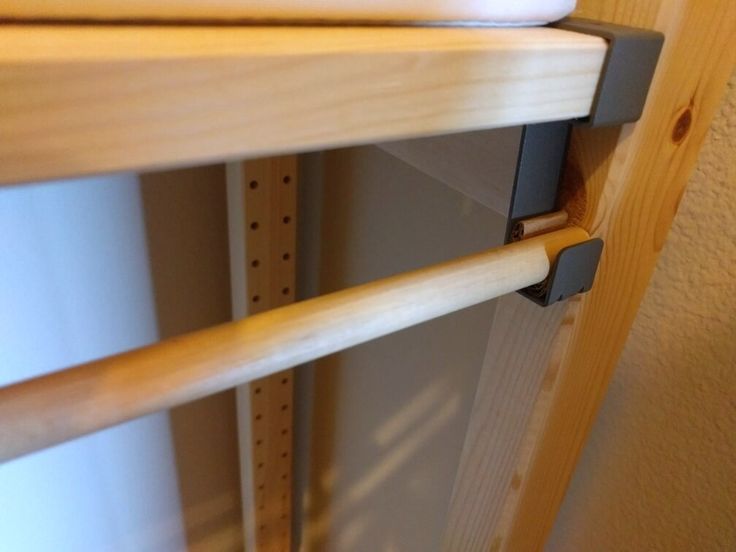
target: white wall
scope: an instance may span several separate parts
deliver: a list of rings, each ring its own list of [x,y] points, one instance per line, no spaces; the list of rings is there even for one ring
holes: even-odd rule
[[[138,179],[131,175],[118,175],[59,183],[0,189],[0,385],[155,341],[158,336]],[[0,465],[0,550],[31,552],[172,551],[186,548],[168,417],[163,412]]]
[[[608,552],[646,551],[679,552],[715,552],[736,550],[736,74],[699,157],[698,167],[691,180],[603,404],[572,481],[547,548],[549,552],[585,551]]]
[[[440,549],[447,509],[477,380],[488,338],[494,303],[486,303],[348,350],[316,362],[313,384],[304,385],[305,370],[300,370],[298,402],[303,402],[305,392],[313,393],[313,418],[296,417],[298,441],[304,447],[305,424],[311,424],[310,475],[305,501],[306,524],[301,549],[306,551],[427,552]],[[300,217],[320,216],[319,229],[312,228],[313,244],[300,243],[300,257],[307,252],[320,269],[319,292],[325,293],[481,250],[501,241],[505,220],[466,197],[373,146],[324,153],[323,190],[303,179]],[[307,452],[300,449],[296,472],[303,475]],[[496,173],[478,175],[491,183]]]

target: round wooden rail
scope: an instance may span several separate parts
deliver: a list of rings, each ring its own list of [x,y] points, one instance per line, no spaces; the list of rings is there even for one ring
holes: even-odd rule
[[[562,248],[588,239],[587,233],[580,228],[570,227],[516,243],[430,267],[402,274],[255,315],[248,318],[164,341],[157,344],[8,386],[0,389],[0,460],[6,460],[150,413],[175,406],[318,358],[499,296],[542,281],[548,274],[551,262]]]

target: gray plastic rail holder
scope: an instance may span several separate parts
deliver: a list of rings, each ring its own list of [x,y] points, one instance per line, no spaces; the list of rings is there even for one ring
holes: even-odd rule
[[[555,28],[602,37],[609,42],[609,46],[589,117],[577,122],[592,126],[614,126],[636,121],[640,118],[664,41],[664,35],[658,32],[583,19],[569,18],[553,24]]]
[[[589,117],[573,121],[564,121],[527,125],[523,128],[507,224],[506,243],[512,241],[512,230],[518,221],[557,210],[559,187],[569,144],[571,125],[612,126],[637,121],[641,116],[663,43],[663,35],[657,32],[580,19],[567,19],[553,25],[560,29],[599,36],[607,40],[609,46]],[[597,237],[564,249],[560,252],[545,281],[518,292],[543,307],[592,289],[604,242]]]

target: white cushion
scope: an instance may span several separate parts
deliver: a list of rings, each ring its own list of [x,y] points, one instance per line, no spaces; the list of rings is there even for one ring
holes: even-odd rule
[[[501,26],[541,25],[558,20],[570,14],[575,8],[576,0],[351,0],[243,0],[237,3],[226,2],[232,8],[235,3],[241,15],[263,19],[291,19],[384,21],[413,22],[478,23]]]

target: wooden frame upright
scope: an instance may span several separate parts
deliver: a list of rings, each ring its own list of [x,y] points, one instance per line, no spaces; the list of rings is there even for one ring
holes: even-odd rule
[[[513,295],[500,299],[489,340],[494,352],[486,357],[456,480],[445,538],[445,550],[528,552],[542,550],[638,309],[700,149],[736,60],[736,4],[727,0],[644,0],[579,0],[576,16],[661,31],[665,36],[665,44],[641,121],[615,128],[574,130],[564,182],[567,211],[575,222],[606,243],[593,291],[543,313]]]

